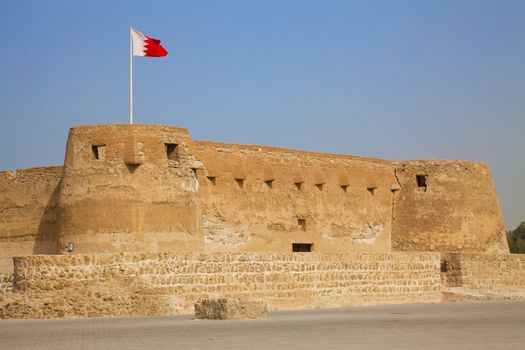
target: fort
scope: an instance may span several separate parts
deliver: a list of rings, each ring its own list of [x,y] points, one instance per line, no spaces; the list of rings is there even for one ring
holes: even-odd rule
[[[501,210],[488,166],[477,162],[436,160],[392,161],[347,155],[326,154],[262,146],[230,144],[193,140],[185,128],[154,125],[99,125],[73,127],[68,136],[64,165],[0,172],[0,318],[35,318],[83,316],[156,315],[187,313],[200,297],[256,296],[267,301],[269,309],[323,307],[389,303],[434,302],[445,300],[516,299],[525,297],[525,257],[509,254]]]

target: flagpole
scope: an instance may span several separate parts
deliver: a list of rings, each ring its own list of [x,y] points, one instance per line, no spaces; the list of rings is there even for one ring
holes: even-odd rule
[[[133,40],[132,29],[130,26],[130,93],[130,105],[129,109],[130,113],[129,122],[130,120],[130,125],[133,124]]]

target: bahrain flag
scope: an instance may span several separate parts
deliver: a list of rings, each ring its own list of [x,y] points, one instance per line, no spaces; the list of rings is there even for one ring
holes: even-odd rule
[[[133,46],[133,56],[154,57],[162,57],[167,55],[168,53],[165,48],[160,45],[161,41],[156,39],[151,38],[138,31],[131,27],[131,31]]]

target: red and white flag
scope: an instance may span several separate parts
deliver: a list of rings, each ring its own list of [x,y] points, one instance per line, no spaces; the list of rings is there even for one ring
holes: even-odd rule
[[[152,57],[162,57],[167,55],[168,53],[165,49],[161,44],[161,41],[147,36],[131,27],[130,30],[130,99],[130,124],[133,124],[133,56]]]
[[[165,48],[161,45],[161,41],[147,36],[131,27],[131,31],[133,46],[133,56],[154,57],[162,57],[167,55],[168,53]]]

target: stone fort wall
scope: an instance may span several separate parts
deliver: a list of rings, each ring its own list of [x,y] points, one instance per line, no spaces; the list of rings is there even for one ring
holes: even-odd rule
[[[0,272],[12,272],[12,256],[17,255],[50,254],[57,254],[57,240],[56,223],[59,186],[62,178],[63,167],[40,167],[38,168],[20,169],[15,172],[5,171],[0,171]]]
[[[198,298],[247,297],[264,299],[272,310],[391,303],[440,302],[443,296],[453,299],[525,298],[525,258],[508,254],[502,215],[489,169],[485,164],[462,161],[427,160],[402,162],[248,145],[238,145],[192,140],[185,128],[151,125],[101,125],[71,128],[68,138],[64,166],[0,172],[0,318],[29,318],[155,315],[189,313]],[[63,247],[71,241],[75,250],[68,256]]]
[[[171,315],[193,312],[193,305],[199,298],[230,297],[244,297],[265,299],[270,310],[327,307],[392,303],[420,303],[437,302],[441,301],[440,257],[438,253],[249,253],[192,253],[136,254],[129,253],[116,255],[28,256],[14,258],[14,293],[0,294],[0,318],[37,318],[91,316]]]
[[[393,188],[399,188],[392,165],[387,161],[340,155],[332,155],[256,146],[223,144],[197,141],[195,145],[197,158],[203,161],[204,167],[197,173],[200,186],[199,193],[202,209],[205,249],[209,251],[271,251],[290,252],[294,243],[313,244],[312,251],[323,252],[349,251],[386,252],[391,251],[391,244]]]
[[[454,300],[525,299],[525,255],[465,253],[409,253],[219,253],[107,254],[60,256],[27,256],[14,258],[14,274],[4,274],[0,280],[0,318],[33,318],[165,315],[192,313],[194,303],[201,298],[247,297],[267,300],[270,310],[304,308],[333,307],[393,303],[431,303]]]
[[[57,225],[58,243],[61,248],[69,242],[75,243],[75,253],[148,252],[202,251],[203,247],[198,187],[193,168],[200,166],[191,151],[192,141],[184,128],[144,125],[138,127],[126,125],[102,125],[90,127],[75,127],[70,130],[66,150],[63,179],[59,193],[59,204]]]
[[[396,167],[395,173],[402,189],[394,199],[392,242],[394,251],[445,251],[466,252],[509,253],[501,210],[490,172],[486,164],[461,161],[428,160],[418,161],[400,162]],[[425,176],[425,186],[417,186],[417,176]]]
[[[443,255],[443,272],[444,291],[454,295],[458,299],[482,299],[521,299],[525,298],[525,255],[515,254],[491,254],[469,253],[447,253]]]
[[[64,167],[35,168],[0,173],[0,271],[12,271],[11,256],[60,253],[68,241],[76,244],[74,253],[163,252],[290,252],[296,243],[298,249],[309,249],[313,252],[376,252],[411,251],[508,252],[501,210],[487,165],[472,162],[431,160],[402,162],[247,145],[238,145],[192,140],[185,128],[153,125],[99,125],[74,127],[69,132]]]
[[[195,141],[196,157],[204,162],[204,169],[198,172],[202,208],[205,248],[210,251],[290,251],[293,242],[313,243],[313,249],[319,251],[433,251],[508,252],[502,215],[492,179],[486,164],[463,161],[432,160],[396,162],[343,155],[324,154],[258,146],[236,145]],[[418,184],[418,177],[424,178],[424,184]]]

